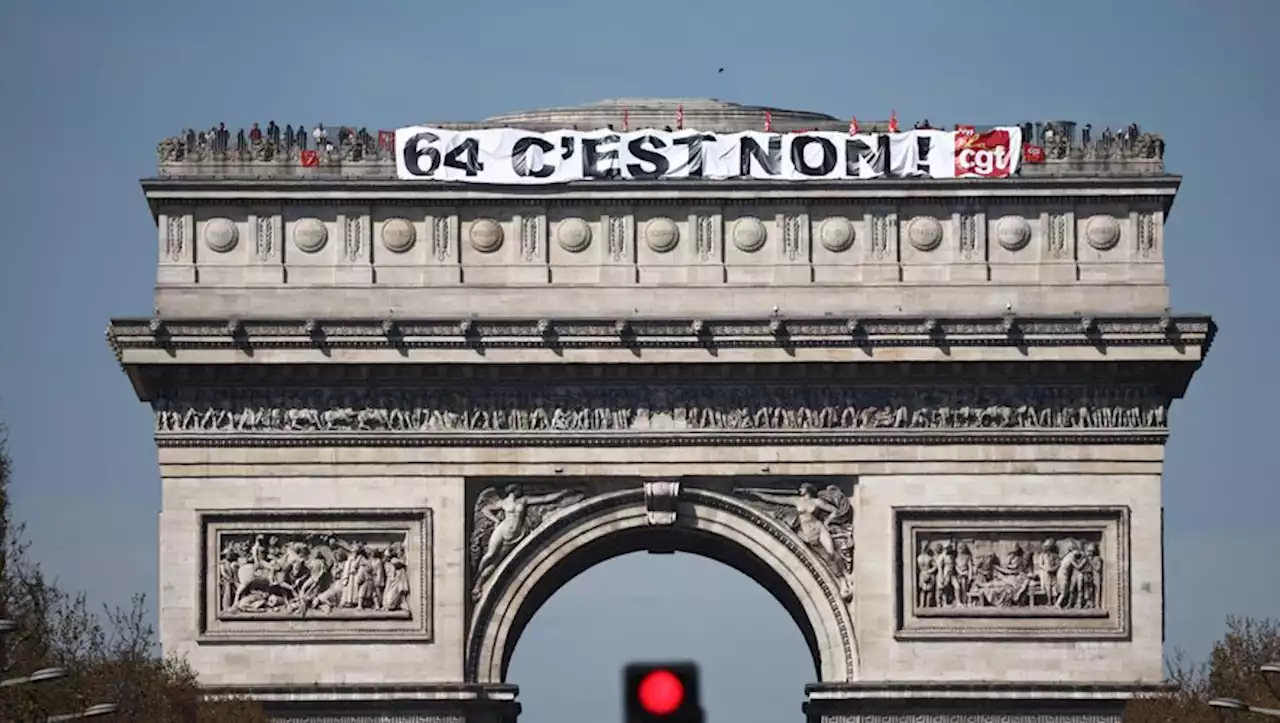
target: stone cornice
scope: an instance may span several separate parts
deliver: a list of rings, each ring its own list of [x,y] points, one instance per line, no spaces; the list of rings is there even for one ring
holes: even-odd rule
[[[153,207],[162,202],[304,203],[309,205],[333,203],[407,203],[447,205],[491,203],[510,204],[566,204],[717,203],[793,202],[797,203],[882,204],[908,200],[926,204],[935,199],[941,203],[1049,203],[1122,197],[1129,201],[1159,202],[1168,210],[1181,182],[1179,175],[1063,178],[1020,178],[984,180],[924,179],[869,180],[833,183],[767,183],[741,180],[636,182],[618,183],[598,182],[543,186],[485,186],[443,183],[410,183],[398,180],[359,178],[333,179],[300,178],[287,180],[150,178],[142,181],[143,190]]]
[[[868,319],[802,318],[561,320],[481,319],[425,320],[395,319],[305,320],[235,319],[116,319],[107,328],[107,338],[118,359],[130,349],[182,350],[335,349],[440,350],[528,349],[795,348],[1029,347],[1198,347],[1202,358],[1211,345],[1217,327],[1208,316],[1137,317],[1009,318],[920,318]]]

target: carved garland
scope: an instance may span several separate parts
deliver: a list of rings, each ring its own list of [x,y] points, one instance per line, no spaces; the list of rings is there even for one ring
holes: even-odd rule
[[[475,683],[479,676],[479,658],[485,641],[483,634],[493,622],[493,605],[520,568],[568,527],[578,524],[587,518],[625,507],[636,506],[645,510],[644,489],[636,489],[591,498],[571,508],[573,514],[561,514],[533,531],[502,561],[490,580],[473,613],[467,649],[466,680]],[[685,489],[682,494],[689,501],[706,505],[731,514],[765,531],[797,558],[819,586],[837,623],[847,670],[851,676],[856,669],[856,642],[849,625],[848,608],[836,584],[829,578],[831,574],[828,568],[814,560],[812,554],[794,534],[767,515],[742,502],[706,490]]]

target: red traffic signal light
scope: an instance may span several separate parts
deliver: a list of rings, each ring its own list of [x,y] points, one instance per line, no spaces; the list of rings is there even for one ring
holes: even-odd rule
[[[663,716],[668,715],[679,708],[685,697],[684,685],[674,673],[665,669],[657,669],[649,672],[641,679],[636,692],[637,698],[642,708],[650,714]]]
[[[702,712],[699,698],[698,671],[696,665],[689,663],[672,663],[668,664],[630,664],[624,671],[625,723],[702,723]]]

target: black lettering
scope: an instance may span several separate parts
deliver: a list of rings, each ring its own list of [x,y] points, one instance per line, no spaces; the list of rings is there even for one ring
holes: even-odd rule
[[[576,151],[576,138],[573,136],[566,136],[561,139],[561,156],[563,160],[567,160],[573,157]]]
[[[669,162],[665,155],[656,150],[667,147],[662,138],[652,135],[644,135],[633,139],[627,145],[629,154],[640,162],[627,164],[627,173],[631,178],[639,180],[650,180],[660,178],[669,171]],[[648,164],[652,165],[652,170],[646,170],[642,164]]]
[[[620,137],[616,135],[607,135],[598,139],[582,138],[583,154],[583,175],[588,178],[616,180],[621,177],[621,170],[618,166],[619,155],[617,148],[612,146],[602,151],[599,147],[609,144],[616,144],[620,141]]]
[[[757,162],[766,175],[776,175],[780,172],[782,137],[776,134],[769,137],[767,155],[764,148],[753,138],[749,136],[742,137],[739,148],[739,155],[740,161],[739,176],[752,176],[752,159]]]
[[[525,136],[516,141],[513,147],[512,160],[512,167],[516,174],[523,177],[544,178],[551,176],[555,171],[555,165],[542,161],[537,168],[532,168],[533,160],[530,156],[530,150],[536,147],[544,155],[554,151],[556,146],[541,137],[533,136]]]
[[[709,134],[698,134],[685,137],[672,139],[673,146],[687,146],[688,150],[687,156],[688,176],[697,178],[704,176],[704,168],[705,154],[704,143],[714,142],[716,136]]]
[[[484,165],[480,158],[479,152],[480,148],[478,138],[466,138],[458,145],[446,153],[444,160],[444,165],[464,172],[467,177],[473,177],[484,170]]]
[[[861,161],[870,166],[868,178],[886,175],[888,171],[890,154],[890,140],[888,135],[881,134],[876,137],[876,147],[874,148],[859,137],[851,137],[846,140],[846,175],[851,178],[863,178]]]
[[[795,137],[791,146],[791,160],[793,165],[798,172],[806,176],[827,176],[835,169],[837,161],[837,152],[834,144],[826,138],[808,135]],[[805,149],[814,144],[818,144],[822,151],[822,161],[817,167],[809,165],[805,156]]]
[[[407,171],[411,174],[417,176],[431,176],[439,168],[441,161],[441,156],[438,149],[429,145],[437,142],[441,139],[433,133],[426,132],[413,135],[405,144],[402,151],[403,161]],[[428,162],[426,168],[421,167],[424,157]],[[422,148],[422,144],[428,144],[426,148]]]
[[[929,135],[921,134],[916,138],[917,148],[917,161],[915,170],[924,175],[931,175],[929,158],[933,139]]]

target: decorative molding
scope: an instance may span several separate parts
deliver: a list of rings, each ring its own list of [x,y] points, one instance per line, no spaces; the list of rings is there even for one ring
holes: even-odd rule
[[[432,255],[438,261],[444,261],[448,259],[452,249],[454,236],[451,217],[446,215],[438,215],[433,218],[432,229]]]
[[[1156,255],[1156,221],[1155,214],[1150,212],[1137,214],[1136,228],[1137,232],[1137,253],[1140,258],[1150,258]]]
[[[363,251],[364,231],[363,215],[346,215],[345,220],[344,249],[345,260],[353,262],[359,261]]]
[[[695,252],[701,261],[710,261],[715,251],[715,230],[712,215],[702,214],[695,217]]]
[[[781,219],[783,252],[787,260],[794,261],[800,256],[802,244],[800,218],[799,214],[784,214]]]
[[[959,222],[959,252],[962,259],[971,260],[977,253],[977,219],[975,213],[960,213]]]
[[[1129,635],[1129,511],[1127,507],[915,507],[895,509],[899,564],[898,639],[1127,639]]]
[[[169,261],[180,261],[183,257],[186,244],[186,215],[168,215],[165,233],[165,250]]]
[[[198,555],[200,600],[199,642],[274,643],[407,640],[430,641],[432,637],[431,511],[426,509],[268,510],[199,510],[201,530]]]
[[[257,217],[257,222],[255,242],[255,252],[258,259],[262,261],[269,261],[276,252],[276,239],[275,235],[276,219],[275,215],[266,215]]]
[[[541,218],[535,215],[523,215],[520,221],[520,249],[521,257],[526,261],[532,261],[537,260],[539,253]]]
[[[1050,258],[1060,259],[1065,257],[1067,253],[1066,214],[1058,213],[1048,214],[1047,226],[1047,253]]]
[[[329,348],[462,348],[489,345],[506,348],[546,348],[549,344],[566,348],[697,348],[713,344],[721,348],[780,347],[936,347],[943,341],[950,346],[1014,347],[1103,346],[1165,346],[1209,345],[1217,329],[1207,316],[1180,317],[1091,317],[1092,325],[1085,330],[1079,317],[1019,318],[1012,332],[1003,318],[914,319],[859,319],[851,332],[850,320],[838,318],[787,318],[785,334],[778,334],[773,327],[776,318],[704,320],[699,334],[693,332],[690,320],[628,319],[628,335],[619,336],[615,319],[551,321],[550,334],[540,330],[536,320],[496,320],[468,319],[468,334],[459,334],[460,320],[397,320],[398,336],[391,341],[382,327],[383,319],[317,321],[310,332],[302,322],[264,319],[242,321],[240,338],[234,341],[225,335],[226,320],[165,320],[162,336],[150,329],[151,319],[114,319],[106,334],[114,349],[306,348],[319,345]]]
[[[610,215],[608,229],[608,249],[609,258],[615,262],[626,261],[626,232],[627,220],[625,216],[619,215]]]
[[[644,495],[648,524],[658,526],[669,526],[675,523],[677,518],[681,484],[679,480],[671,481],[644,481]]]
[[[890,255],[891,235],[895,232],[894,225],[889,217],[882,215],[876,215],[871,218],[871,231],[870,254],[873,260],[884,260]]]

